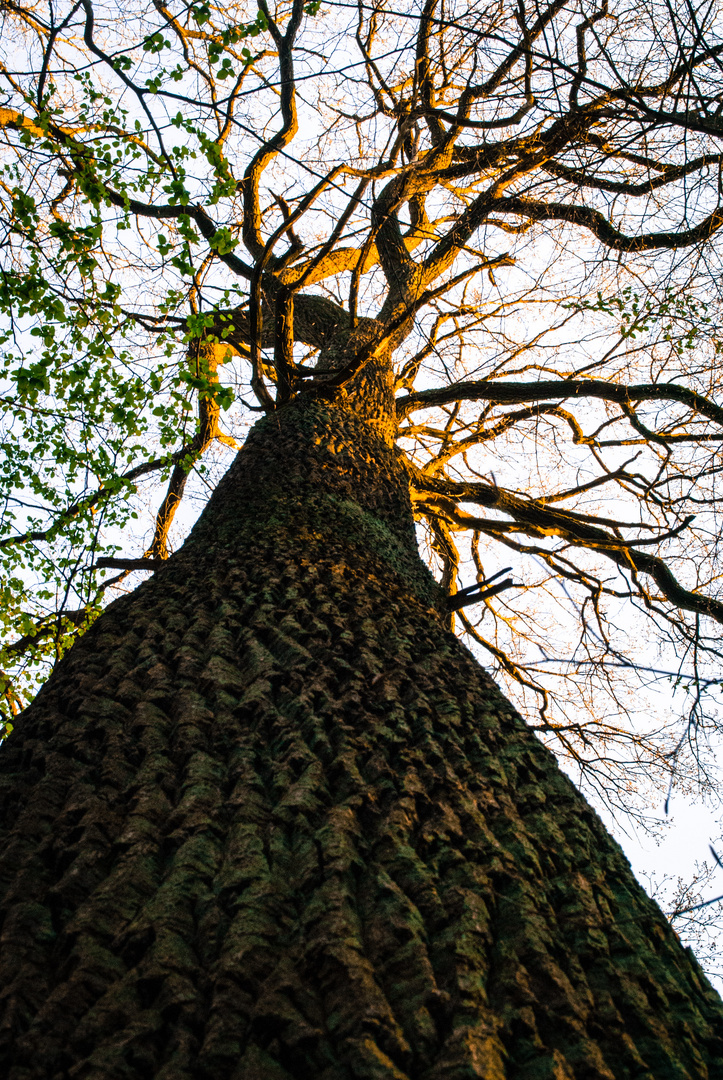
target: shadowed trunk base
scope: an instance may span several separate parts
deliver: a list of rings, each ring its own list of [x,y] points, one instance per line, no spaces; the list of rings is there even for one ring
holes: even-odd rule
[[[418,557],[405,479],[393,451],[350,411],[307,402],[294,404],[259,423],[183,549],[133,594],[114,603],[65,659],[0,752],[0,1075],[8,1080],[690,1080],[723,1079],[723,1008],[694,961],[636,882],[624,857],[592,811],[467,651],[443,627],[435,608],[437,589]]]

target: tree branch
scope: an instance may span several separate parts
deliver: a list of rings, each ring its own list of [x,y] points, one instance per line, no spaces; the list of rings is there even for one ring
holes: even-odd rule
[[[397,415],[401,418],[419,409],[439,406],[453,402],[483,400],[501,404],[520,404],[534,401],[594,398],[628,406],[635,402],[656,401],[675,401],[723,427],[723,408],[690,388],[672,383],[661,383],[621,385],[602,380],[584,379],[561,379],[511,383],[486,380],[463,382],[451,386],[419,391],[397,400]]]

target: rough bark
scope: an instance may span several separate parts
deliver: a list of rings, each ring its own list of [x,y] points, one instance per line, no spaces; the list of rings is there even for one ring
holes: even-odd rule
[[[437,588],[418,557],[405,475],[385,433],[341,403],[296,399],[258,424],[185,546],[136,592],[114,603],[61,664],[0,753],[0,1016],[0,1075],[10,1080],[446,1080],[720,1080],[723,1076],[723,1007],[694,960],[635,881],[623,854],[592,811],[472,657],[442,625]]]

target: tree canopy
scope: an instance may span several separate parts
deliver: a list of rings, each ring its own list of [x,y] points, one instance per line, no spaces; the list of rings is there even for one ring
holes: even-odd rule
[[[706,742],[716,731],[722,613],[718,494],[723,419],[718,308],[723,207],[723,34],[715,3],[639,0],[470,3],[466,0],[240,3],[86,0],[26,4],[3,0],[0,213],[2,224],[2,515],[0,519],[4,719],[8,725],[52,664],[109,600],[159,564],[184,534],[258,412],[272,413],[296,395],[341,396],[354,376],[393,356],[398,427],[381,431],[405,456],[424,549],[447,596],[448,620],[505,682],[535,728],[614,806],[635,807],[634,788],[651,777],[708,783]],[[662,679],[688,693],[675,722],[633,724],[638,689]]]

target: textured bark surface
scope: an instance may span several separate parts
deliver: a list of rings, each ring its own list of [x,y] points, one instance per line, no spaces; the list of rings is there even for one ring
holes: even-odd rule
[[[418,557],[405,480],[392,448],[350,409],[297,401],[258,425],[184,548],[135,593],[113,604],[59,667],[0,752],[0,1075],[10,1080],[462,1080],[720,1080],[723,1076],[722,1003],[635,880],[617,844],[466,650],[444,628],[434,607],[437,589]]]

